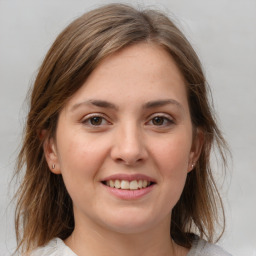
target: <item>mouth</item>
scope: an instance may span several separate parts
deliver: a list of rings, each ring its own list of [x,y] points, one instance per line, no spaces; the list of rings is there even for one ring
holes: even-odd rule
[[[129,180],[121,179],[123,180],[116,179],[112,179],[110,180],[102,181],[102,184],[109,187],[118,189],[123,190],[139,190],[144,189],[148,187],[152,186],[156,183],[155,182],[142,179],[136,180]]]

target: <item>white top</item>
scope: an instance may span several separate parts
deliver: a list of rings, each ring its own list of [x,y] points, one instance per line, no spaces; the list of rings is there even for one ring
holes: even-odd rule
[[[30,256],[77,256],[62,240],[58,238],[54,238],[46,245],[35,250],[34,250]],[[226,252],[218,246],[213,244],[207,243],[206,241],[202,240],[197,240],[199,241],[195,241],[191,249],[187,255],[188,256],[230,256],[232,255]]]

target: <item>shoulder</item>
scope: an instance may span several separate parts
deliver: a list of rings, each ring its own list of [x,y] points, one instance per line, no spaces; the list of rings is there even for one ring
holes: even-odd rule
[[[31,256],[77,256],[69,247],[65,245],[65,244],[62,240],[58,238],[55,238],[53,239],[45,245],[41,247],[39,247],[33,251],[32,252],[30,255]]]
[[[232,256],[232,255],[225,251],[220,247],[217,245],[209,243],[204,240],[203,240],[200,239],[195,241],[188,255],[186,256]]]

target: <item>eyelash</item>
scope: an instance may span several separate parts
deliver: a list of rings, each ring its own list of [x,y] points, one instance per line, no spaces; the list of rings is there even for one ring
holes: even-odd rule
[[[104,115],[99,113],[94,113],[96,114],[91,114],[87,116],[86,117],[86,118],[82,120],[82,124],[92,127],[100,127],[105,125],[109,125],[111,124]],[[171,126],[171,125],[175,124],[174,120],[168,116],[168,118],[166,115],[162,114],[157,114],[155,115],[150,117],[149,121],[146,122],[146,125],[151,125],[153,126],[162,128]],[[153,123],[155,118],[157,118],[161,119],[162,123],[160,121],[160,125],[156,124]],[[98,118],[100,122],[99,124],[95,124],[91,123],[93,122],[93,118]],[[94,121],[98,121],[96,120],[94,120]],[[102,123],[103,122],[105,123]]]
[[[175,124],[174,120],[168,116],[168,118],[166,115],[162,114],[157,114],[152,117],[150,119],[147,123],[151,123],[153,126],[160,127],[167,127],[172,125]],[[158,125],[153,123],[155,118],[160,118],[163,123],[161,123]]]
[[[111,124],[106,118],[104,115],[97,113],[93,114],[91,114],[87,116],[86,117],[86,118],[82,120],[82,122],[85,126],[86,125],[93,127],[99,127],[103,125],[107,124]],[[96,125],[98,124],[92,124],[93,117],[94,118],[99,118],[101,120],[100,124]],[[102,124],[103,120],[106,123],[104,124]]]

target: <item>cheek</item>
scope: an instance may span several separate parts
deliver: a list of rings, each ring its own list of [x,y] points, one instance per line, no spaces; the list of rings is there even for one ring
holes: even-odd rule
[[[90,199],[94,196],[90,191],[94,191],[97,180],[97,175],[99,168],[101,164],[101,155],[100,147],[96,144],[84,143],[84,140],[76,136],[69,140],[66,138],[59,146],[60,149],[59,154],[61,173],[67,190],[69,194],[72,199],[74,206],[78,207],[84,203],[80,200],[86,200],[90,204]]]
[[[63,136],[64,139],[58,141],[58,156],[60,163],[61,172],[64,178],[68,182],[72,181],[81,182],[83,176],[87,179],[90,178],[90,179],[94,178],[97,173],[97,170],[101,164],[104,158],[105,153],[102,144],[97,143],[89,138],[85,138],[82,134],[77,133],[72,135]]]
[[[172,201],[171,205],[175,205],[181,194],[186,180],[187,175],[187,171],[191,146],[192,137],[189,136],[189,133],[183,133],[182,136],[170,136],[160,143],[155,144],[154,150],[154,154],[155,163],[159,172],[160,177],[164,185],[163,193],[166,193],[167,198]]]
[[[170,136],[164,140],[159,142],[160,143],[155,144],[154,148],[152,148],[152,152],[154,152],[154,158],[159,166],[161,170],[166,171],[166,174],[172,175],[174,173],[186,172],[187,170],[188,163],[190,154],[191,145],[191,141],[192,139],[188,136],[184,135],[184,136]]]
[[[190,150],[191,144],[188,136],[185,135],[180,137],[172,136],[171,135],[164,139],[166,140],[159,141],[151,148],[152,152],[155,166],[158,171],[160,194],[158,198],[159,204],[159,210],[161,208],[164,214],[168,215],[172,210],[178,201],[181,195],[184,188],[185,183],[187,176],[187,169]]]

